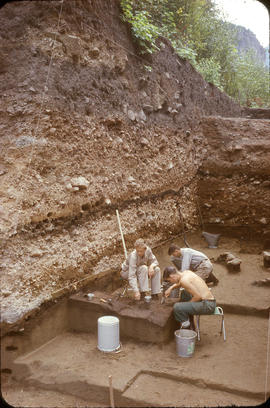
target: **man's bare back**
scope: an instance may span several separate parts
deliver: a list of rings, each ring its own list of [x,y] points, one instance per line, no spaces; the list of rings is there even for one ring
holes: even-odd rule
[[[186,270],[181,273],[181,280],[180,285],[189,292],[192,296],[192,297],[191,301],[210,300],[214,299],[214,298],[211,292],[206,284],[203,279],[202,279],[192,271]]]

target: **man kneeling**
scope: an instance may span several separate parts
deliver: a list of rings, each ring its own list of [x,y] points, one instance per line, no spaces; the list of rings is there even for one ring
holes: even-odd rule
[[[189,328],[191,325],[194,330],[193,316],[196,315],[213,314],[216,307],[216,301],[204,280],[190,270],[186,270],[178,273],[174,267],[166,267],[163,276],[163,280],[174,284],[165,291],[165,297],[168,297],[173,289],[182,287],[184,289],[181,294],[180,302],[174,303],[174,315],[176,320],[180,322],[182,328]]]

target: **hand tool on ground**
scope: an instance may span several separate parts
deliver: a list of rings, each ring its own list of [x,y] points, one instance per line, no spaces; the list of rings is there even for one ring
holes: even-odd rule
[[[124,297],[125,293],[127,292],[128,286],[128,282],[125,282],[125,284],[124,289],[122,293],[120,293],[119,297]]]

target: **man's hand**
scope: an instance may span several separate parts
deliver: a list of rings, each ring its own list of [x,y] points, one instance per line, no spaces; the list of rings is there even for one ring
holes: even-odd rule
[[[155,272],[154,271],[154,266],[153,268],[150,264],[148,271],[149,278],[152,278],[154,276]]]
[[[165,292],[164,294],[166,298],[170,296],[172,290],[170,286]]]
[[[140,300],[141,296],[139,291],[137,292],[135,292],[134,295],[135,300]]]

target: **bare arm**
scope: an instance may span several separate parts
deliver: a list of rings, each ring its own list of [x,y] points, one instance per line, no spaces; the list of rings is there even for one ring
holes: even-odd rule
[[[165,294],[164,292],[165,297],[169,297],[171,292],[172,292],[172,290],[176,288],[180,288],[181,286],[181,284],[179,283],[175,284],[174,284],[169,287],[165,292]]]

